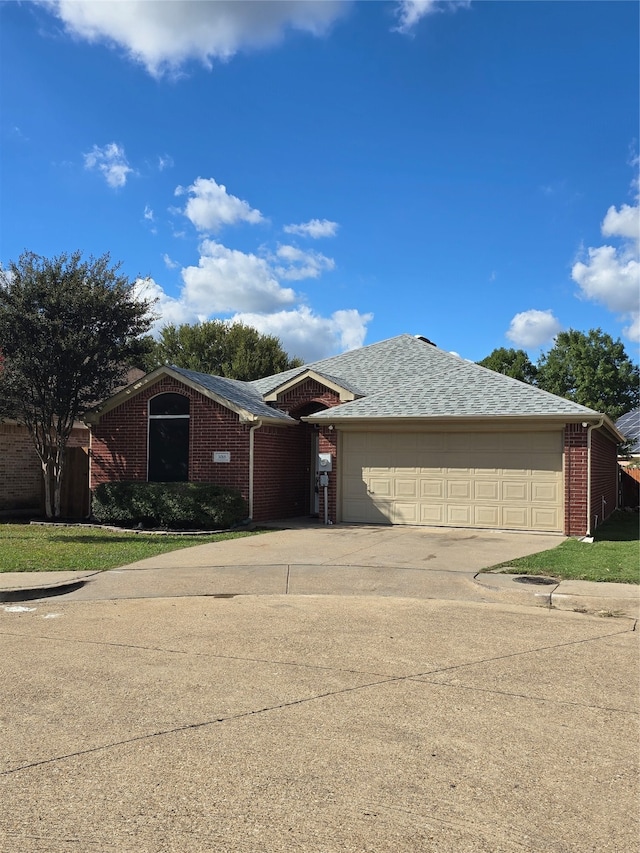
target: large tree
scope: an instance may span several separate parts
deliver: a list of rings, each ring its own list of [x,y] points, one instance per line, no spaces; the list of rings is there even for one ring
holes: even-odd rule
[[[585,333],[571,329],[558,333],[554,346],[539,358],[537,384],[540,388],[606,414],[613,420],[638,406],[640,399],[638,366],[633,364],[620,340],[615,340],[598,328]]]
[[[152,345],[151,350],[145,359],[144,365],[148,371],[162,365],[172,365],[201,372],[245,381],[249,381],[287,370],[303,363],[298,359],[291,359],[283,349],[278,337],[263,335],[251,327],[239,323],[229,324],[221,320],[211,320],[194,325],[165,325],[160,332],[159,339]]]
[[[524,349],[495,348],[488,356],[477,363],[484,367],[529,384],[534,384],[536,379],[537,371]]]
[[[133,284],[120,274],[120,264],[112,265],[108,254],[86,260],[77,252],[48,259],[25,251],[19,259],[0,271],[0,345],[5,359],[0,377],[0,414],[16,418],[28,428],[43,469],[45,496],[45,511],[48,518],[60,516],[60,500],[65,450],[74,422],[88,409],[112,393],[122,383],[127,366],[138,359],[142,337],[153,321],[149,304],[136,298]]]

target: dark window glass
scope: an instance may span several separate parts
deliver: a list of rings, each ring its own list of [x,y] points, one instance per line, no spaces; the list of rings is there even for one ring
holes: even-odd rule
[[[189,415],[189,398],[180,394],[172,393],[166,393],[156,396],[150,400],[150,415]]]
[[[148,481],[153,482],[175,482],[188,480],[189,432],[189,418],[159,418],[149,420],[149,462]]]

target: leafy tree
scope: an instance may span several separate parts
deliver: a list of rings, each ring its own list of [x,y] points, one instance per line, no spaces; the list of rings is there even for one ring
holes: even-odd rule
[[[504,347],[494,349],[489,356],[478,362],[479,365],[505,375],[530,384],[534,384],[536,379],[537,373],[536,368],[530,360],[526,352],[521,349],[505,348]]]
[[[139,355],[141,337],[151,326],[150,305],[136,298],[132,283],[119,273],[120,264],[111,265],[109,254],[83,261],[80,251],[48,259],[26,251],[19,259],[0,271],[0,343],[4,357],[3,369],[0,375],[0,413],[16,418],[28,427],[43,470],[45,493],[45,511],[48,518],[60,516],[60,497],[66,445],[74,423],[82,413],[112,393],[123,382],[126,366]]]
[[[299,359],[290,359],[277,337],[261,334],[251,327],[238,323],[230,325],[221,320],[213,320],[194,325],[184,324],[180,325],[168,324],[161,329],[159,340],[153,344],[144,364],[148,371],[162,365],[171,365],[210,374],[246,381],[261,378],[303,364]]]
[[[570,329],[559,333],[553,347],[539,358],[537,383],[540,388],[606,414],[613,420],[638,406],[640,400],[639,381],[640,372],[638,366],[633,364],[620,340],[615,340],[598,328],[585,333]]]

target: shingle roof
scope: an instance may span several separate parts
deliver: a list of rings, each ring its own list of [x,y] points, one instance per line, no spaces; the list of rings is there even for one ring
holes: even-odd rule
[[[268,405],[263,401],[262,396],[250,383],[171,366],[172,371],[197,384],[236,407],[244,410],[258,417],[265,417],[290,422],[295,420],[285,413]]]
[[[629,442],[633,442],[630,447],[630,452],[634,454],[640,453],[640,408],[636,408],[622,416],[615,422],[616,426]]]
[[[313,420],[328,420],[340,418],[514,416],[564,415],[577,417],[597,414],[593,410],[489,370],[436,347],[418,338],[406,334],[312,363],[296,369],[250,383],[261,393],[265,394],[308,369],[331,376],[332,381],[356,388],[364,397],[313,415]]]

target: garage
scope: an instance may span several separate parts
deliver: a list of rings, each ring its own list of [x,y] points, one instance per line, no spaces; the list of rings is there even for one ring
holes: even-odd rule
[[[455,526],[562,532],[564,523],[563,488],[563,432],[557,428],[524,432],[427,431],[423,432],[342,432],[340,439],[342,520],[348,522]]]

